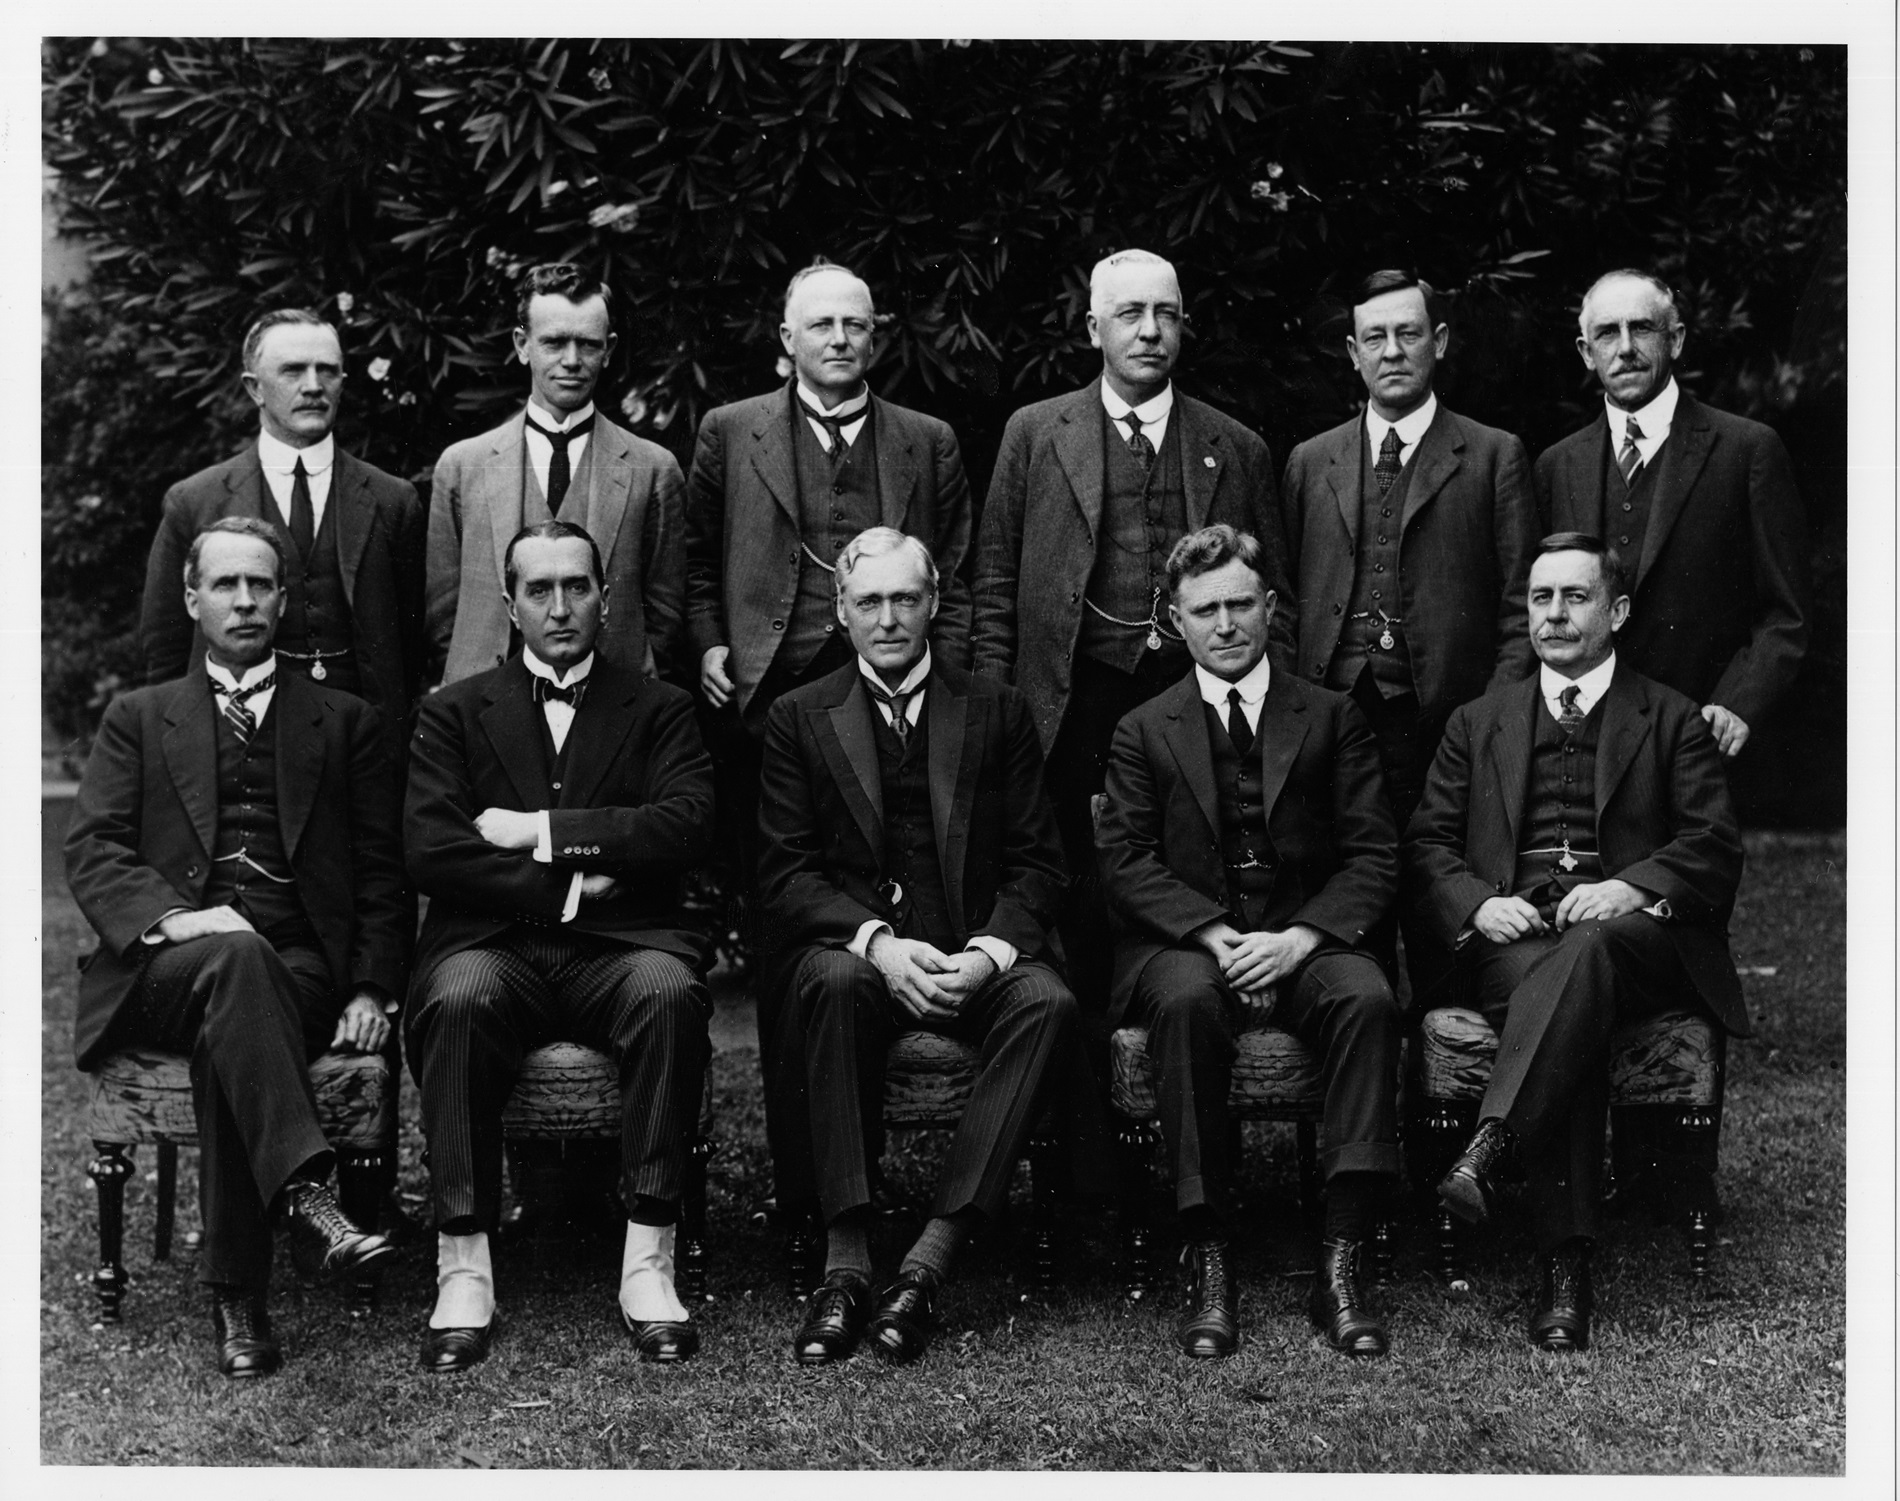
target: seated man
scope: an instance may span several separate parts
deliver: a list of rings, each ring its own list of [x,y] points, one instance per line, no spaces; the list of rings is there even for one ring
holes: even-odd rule
[[[837,612],[856,654],[848,665],[777,700],[767,717],[761,793],[761,1020],[769,1137],[782,1199],[818,1202],[827,1228],[826,1275],[794,1340],[797,1360],[816,1365],[844,1358],[868,1326],[875,1351],[898,1362],[916,1359],[928,1346],[941,1286],[969,1233],[1004,1204],[1012,1169],[1033,1125],[1045,1072],[1075,1062],[1075,999],[1049,963],[1049,926],[1065,887],[1057,831],[1042,791],[1041,755],[1027,703],[1017,692],[933,659],[926,633],[939,605],[938,569],[921,541],[878,526],[847,542],[835,565]],[[936,1031],[982,1045],[983,1069],[955,1134],[930,1221],[872,1310],[869,1244],[871,1148],[881,1135],[884,1062],[891,1040],[905,1028]]]
[[[1631,609],[1620,559],[1593,536],[1572,532],[1545,537],[1529,574],[1529,625],[1540,674],[1466,704],[1453,715],[1404,845],[1406,902],[1443,942],[1457,945],[1478,1006],[1501,1035],[1475,1138],[1438,1188],[1449,1209],[1472,1222],[1489,1216],[1498,1170],[1520,1147],[1543,1283],[1529,1338],[1543,1349],[1565,1351],[1587,1348],[1592,1300],[1588,1253],[1597,1228],[1611,1034],[1618,1021],[1698,1001],[1733,1034],[1747,1035],[1747,1018],[1724,930],[1742,872],[1743,855],[1715,740],[1693,701],[1618,664],[1614,639]]]
[[[376,1053],[390,1034],[383,1010],[401,993],[408,942],[392,786],[377,713],[360,699],[291,672],[279,678],[273,643],[284,601],[284,558],[275,528],[253,518],[225,518],[196,534],[184,556],[183,599],[206,647],[181,678],[119,696],[105,713],[73,810],[65,851],[70,889],[102,943],[86,962],[75,1027],[77,1066],[87,1070],[118,1049],[143,1044],[189,1055],[201,1161],[202,1280],[211,1290],[220,1368],[230,1378],[265,1376],[282,1362],[264,1307],[272,1247],[267,1209],[282,1208],[295,1230],[316,1240],[327,1272],[363,1271],[392,1252],[383,1237],[358,1232],[323,1184],[334,1158],[319,1126],[306,1063],[330,1047]]]
[[[1350,698],[1271,671],[1267,654],[1274,599],[1257,540],[1220,523],[1182,538],[1167,560],[1170,615],[1195,664],[1188,677],[1122,718],[1111,744],[1099,841],[1105,895],[1122,928],[1114,959],[1111,1020],[1148,1029],[1162,1132],[1169,1152],[1193,1285],[1177,1339],[1191,1357],[1226,1357],[1238,1347],[1237,1289],[1228,1253],[1233,1168],[1228,1097],[1238,1031],[1250,1015],[1293,1033],[1319,1056],[1325,1086],[1321,1163],[1327,1183],[1323,1257],[1308,1312],[1336,1349],[1353,1356],[1384,1354],[1388,1339],[1357,1288],[1359,1254],[1399,1165],[1395,1099],[1400,1017],[1384,971],[1364,945],[1391,907],[1397,880],[1396,836],[1382,789],[1379,746]]]
[[[619,1068],[622,1109],[620,1194],[628,1217],[619,1292],[619,1312],[644,1360],[678,1362],[695,1353],[699,1337],[674,1289],[673,1250],[683,1179],[710,1050],[703,941],[680,923],[681,876],[709,853],[713,783],[688,696],[594,650],[606,607],[600,556],[590,534],[575,524],[548,520],[518,530],[506,549],[507,606],[524,650],[499,668],[453,683],[424,701],[413,746],[405,827],[410,877],[431,902],[420,937],[405,1049],[419,1084],[438,1236],[438,1298],[421,1346],[422,1365],[438,1373],[466,1369],[486,1356],[496,1307],[489,1238],[499,1225],[503,1149],[500,1118],[528,1050],[559,1039],[611,1053]]]

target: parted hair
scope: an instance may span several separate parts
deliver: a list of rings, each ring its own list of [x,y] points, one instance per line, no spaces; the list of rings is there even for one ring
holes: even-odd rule
[[[529,326],[529,309],[534,296],[556,295],[578,305],[596,296],[601,297],[612,323],[612,294],[605,281],[573,262],[552,262],[530,267],[522,273],[518,284],[517,325],[525,331]]]
[[[1580,551],[1594,555],[1599,559],[1602,576],[1609,589],[1609,597],[1611,601],[1628,593],[1628,575],[1620,553],[1594,534],[1578,531],[1551,533],[1539,541],[1536,557],[1567,551]]]
[[[1578,304],[1579,327],[1587,338],[1589,332],[1584,321],[1589,302],[1599,288],[1610,279],[1629,278],[1646,283],[1660,293],[1668,305],[1672,328],[1682,321],[1674,292],[1670,285],[1653,272],[1636,267],[1623,267],[1604,272],[1591,283]]]
[[[525,539],[555,540],[571,538],[586,541],[590,550],[594,580],[597,586],[604,585],[604,567],[596,541],[585,528],[577,524],[556,519],[525,525],[513,535],[507,546],[504,557],[504,579],[507,596],[513,597],[518,577],[515,556],[517,545]]]
[[[1216,523],[1184,536],[1171,551],[1166,564],[1166,577],[1171,598],[1177,596],[1182,579],[1214,571],[1237,559],[1257,574],[1266,588],[1272,589],[1264,569],[1262,544],[1252,534],[1239,531],[1227,523]]]
[[[817,275],[829,272],[841,273],[859,281],[865,286],[875,311],[875,294],[870,292],[869,284],[850,267],[833,261],[822,255],[817,255],[811,263],[795,271],[788,282],[784,294],[782,315],[789,321],[790,304],[797,289],[803,282]]]
[[[902,550],[910,550],[920,562],[932,593],[937,593],[939,585],[938,568],[929,549],[921,540],[890,527],[878,526],[864,530],[849,540],[839,552],[834,571],[834,597],[842,601],[846,580],[860,559],[885,555]]]
[[[334,335],[337,331],[328,321],[312,310],[299,307],[288,307],[267,311],[254,320],[246,332],[241,346],[242,366],[246,372],[255,372],[258,352],[266,334],[274,327],[289,325],[314,326],[328,328]]]
[[[218,519],[200,530],[190,543],[183,567],[183,581],[187,587],[197,589],[201,576],[201,555],[206,538],[216,534],[233,534],[251,537],[268,545],[276,559],[276,581],[281,588],[286,574],[286,559],[282,539],[274,526],[257,518],[245,516],[231,516]]]
[[[1352,292],[1348,306],[1349,313],[1377,297],[1393,292],[1415,288],[1419,290],[1424,300],[1428,325],[1434,332],[1445,319],[1441,296],[1431,284],[1412,272],[1395,269],[1384,269],[1373,272],[1364,278]]]

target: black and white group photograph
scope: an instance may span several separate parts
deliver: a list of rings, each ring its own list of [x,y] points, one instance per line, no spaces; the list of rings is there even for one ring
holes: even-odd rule
[[[935,39],[770,36],[846,22],[793,8],[724,37],[40,35],[39,774],[38,958],[38,1198],[18,1156],[19,1294],[37,1262],[37,1369],[22,1337],[6,1372],[28,1485],[100,1486],[104,1467],[191,1467],[193,1488],[270,1496],[453,1481],[293,1472],[680,1469],[1835,1477],[1893,1487],[1893,1448],[1893,20],[1825,5],[1592,37],[1417,17],[1222,10],[1215,25],[1294,38],[1149,39],[1191,18],[1061,9],[1066,37]],[[32,1130],[23,1004],[11,1121]]]

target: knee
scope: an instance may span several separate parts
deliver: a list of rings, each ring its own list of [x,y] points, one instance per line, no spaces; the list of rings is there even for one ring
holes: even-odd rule
[[[281,961],[272,945],[257,932],[248,929],[206,935],[193,941],[207,945],[211,954],[205,968],[206,972],[228,972],[256,967],[281,968]]]
[[[1366,978],[1342,1003],[1340,1014],[1345,1027],[1357,1034],[1389,1034],[1396,1037],[1401,1029],[1401,1015],[1396,997],[1383,973]]]
[[[506,999],[501,978],[478,951],[467,951],[448,958],[434,969],[417,1003],[415,1026],[428,1029],[447,1027],[460,1030],[470,1028],[495,1014]]]
[[[1151,1032],[1184,1029],[1195,1032],[1225,1028],[1225,1007],[1220,988],[1211,978],[1174,972],[1166,976],[1166,982],[1156,987],[1150,998]]]
[[[807,1007],[865,1000],[881,1005],[885,994],[885,986],[881,975],[869,960],[860,958],[843,949],[813,949],[799,964],[795,972],[793,990],[805,998]]]
[[[710,1008],[703,984],[687,965],[672,955],[644,952],[619,981],[617,998],[623,1009],[644,1010],[685,1020],[703,1020]]]

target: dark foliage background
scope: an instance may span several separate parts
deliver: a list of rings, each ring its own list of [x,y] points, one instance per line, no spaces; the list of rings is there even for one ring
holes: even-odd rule
[[[1379,265],[1411,265],[1452,294],[1453,345],[1439,388],[1455,407],[1520,433],[1534,452],[1586,420],[1596,396],[1572,347],[1576,296],[1606,266],[1645,264],[1675,283],[1691,335],[1681,376],[1702,397],[1780,428],[1804,477],[1818,594],[1815,649],[1796,699],[1745,760],[1743,798],[1757,820],[1838,822],[1845,813],[1846,50],[1842,48],[1551,47],[1448,44],[77,40],[44,47],[45,157],[57,173],[62,223],[92,247],[89,285],[50,309],[43,378],[44,678],[48,713],[61,733],[82,737],[134,665],[130,634],[144,552],[167,484],[238,447],[255,425],[236,379],[238,336],[259,309],[289,302],[322,308],[343,328],[351,379],[341,439],[356,452],[421,482],[444,444],[500,419],[524,388],[508,360],[512,276],[526,263],[568,257],[598,267],[617,291],[621,341],[602,399],[685,461],[702,412],[777,380],[779,300],[788,272],[819,252],[854,265],[874,286],[885,321],[878,389],[954,423],[980,497],[1009,411],[1088,378],[1097,366],[1082,325],[1089,265],[1131,243],[1166,252],[1180,268],[1191,321],[1183,380],[1265,434],[1276,453],[1353,411],[1363,393],[1344,355],[1339,292]]]

